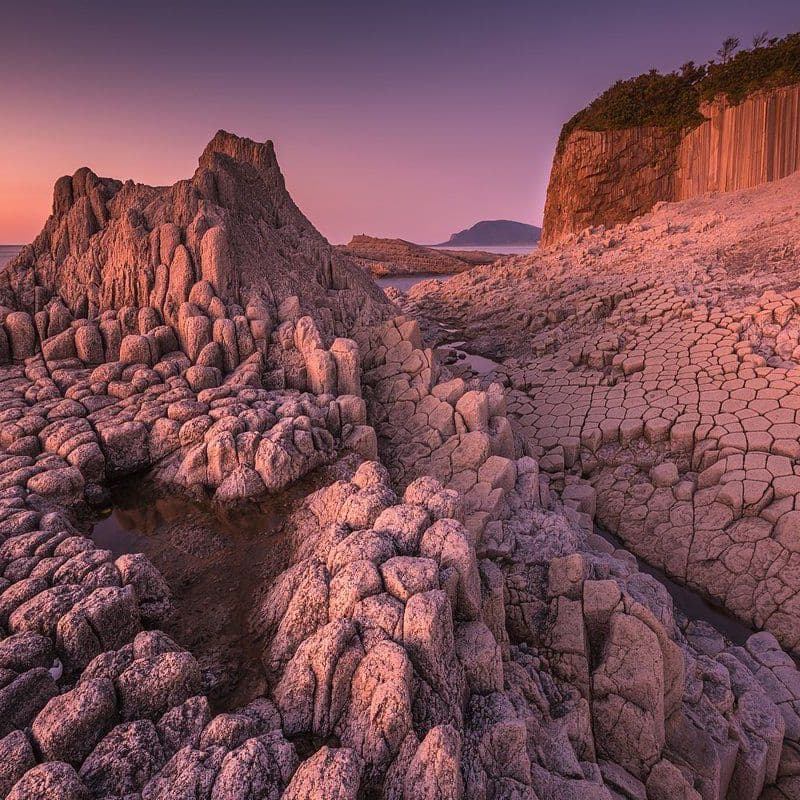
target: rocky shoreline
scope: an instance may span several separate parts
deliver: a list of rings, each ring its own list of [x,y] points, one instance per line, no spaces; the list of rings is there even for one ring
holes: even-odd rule
[[[316,798],[495,798],[636,800],[800,797],[800,674],[773,634],[762,632],[735,646],[711,627],[677,615],[665,587],[638,570],[634,557],[593,533],[595,509],[606,519],[607,489],[567,473],[566,459],[520,428],[520,395],[510,371],[501,383],[456,377],[440,364],[413,317],[424,305],[412,292],[403,315],[316,233],[287,196],[271,148],[221,133],[208,147],[192,180],[164,189],[117,184],[84,172],[57,185],[54,212],[42,235],[0,274],[3,295],[0,394],[0,796],[14,800]],[[162,631],[181,595],[142,554],[115,555],[93,543],[86,520],[120,476],[144,474],[162,490],[224,506],[281,496],[305,476],[310,492],[290,504],[280,525],[285,568],[263,583],[248,617],[249,632],[259,647],[262,680],[239,705],[214,713],[208,697],[214,686],[195,655]],[[684,497],[685,482],[655,463],[653,478]]]
[[[419,245],[399,239],[389,239],[373,237],[362,234],[353,237],[349,243],[338,247],[341,252],[351,258],[368,273],[378,277],[404,275],[452,275],[468,270],[474,266],[490,264],[503,257],[499,254],[475,250],[450,250],[440,247],[433,248]]]

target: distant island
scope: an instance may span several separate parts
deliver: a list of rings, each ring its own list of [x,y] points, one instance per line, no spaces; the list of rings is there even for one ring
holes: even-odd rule
[[[524,223],[507,220],[486,220],[477,223],[469,228],[453,234],[448,241],[435,246],[474,246],[533,245],[539,242],[541,232],[541,228]]]

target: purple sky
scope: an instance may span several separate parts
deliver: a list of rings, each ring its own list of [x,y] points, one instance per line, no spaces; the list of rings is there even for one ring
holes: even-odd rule
[[[26,2],[3,9],[0,44],[0,242],[27,242],[39,231],[50,207],[54,179],[86,164],[102,175],[164,185],[191,174],[204,145],[219,127],[256,139],[272,138],[290,190],[305,214],[335,243],[361,232],[434,243],[480,219],[507,218],[540,224],[552,154],[561,124],[615,80],[655,67],[667,71],[690,59],[700,62],[712,57],[724,36],[737,35],[747,44],[757,30],[780,36],[800,28],[798,0],[753,0],[570,2],[368,2],[289,0],[256,3],[226,2]]]

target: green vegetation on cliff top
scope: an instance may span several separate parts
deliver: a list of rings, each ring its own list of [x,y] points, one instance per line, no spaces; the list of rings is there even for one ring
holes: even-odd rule
[[[648,126],[657,126],[677,131],[698,126],[704,119],[699,110],[700,103],[722,94],[732,103],[739,103],[755,91],[787,85],[800,81],[800,32],[778,39],[774,39],[765,44],[763,35],[755,38],[753,48],[731,54],[738,44],[736,39],[726,40],[719,54],[723,60],[698,66],[690,61],[679,70],[665,75],[654,70],[630,79],[619,81],[574,116],[563,126],[558,143],[559,152],[573,130],[598,131]]]

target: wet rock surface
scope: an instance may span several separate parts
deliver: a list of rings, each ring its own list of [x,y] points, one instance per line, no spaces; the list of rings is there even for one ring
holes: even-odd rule
[[[116,489],[111,497],[116,509],[110,517],[94,525],[91,538],[99,546],[111,550],[119,571],[133,581],[151,622],[156,622],[168,635],[191,650],[198,662],[208,694],[216,710],[238,705],[259,695],[264,688],[264,677],[257,651],[259,645],[250,629],[251,614],[273,579],[287,567],[284,527],[290,515],[291,499],[282,497],[280,502],[249,506],[226,513],[217,508],[203,506],[179,496],[165,495],[155,487],[136,481]],[[145,563],[153,573],[142,574]]]

